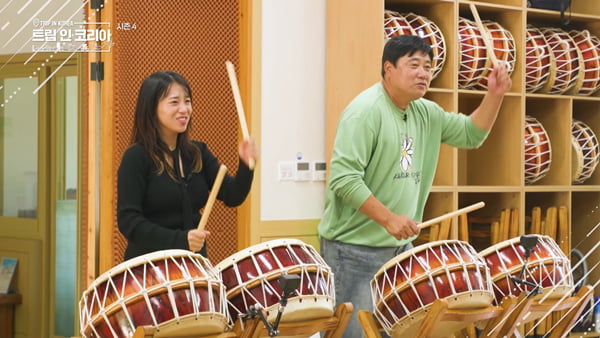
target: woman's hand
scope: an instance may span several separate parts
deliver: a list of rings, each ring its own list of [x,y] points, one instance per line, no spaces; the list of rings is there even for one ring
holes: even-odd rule
[[[239,146],[239,155],[242,160],[246,165],[252,169],[254,169],[254,164],[257,162],[259,154],[258,153],[258,148],[255,141],[251,138],[243,139]]]
[[[205,230],[190,230],[187,235],[189,250],[193,252],[197,252],[201,250],[205,243],[206,237],[210,235],[210,232]]]

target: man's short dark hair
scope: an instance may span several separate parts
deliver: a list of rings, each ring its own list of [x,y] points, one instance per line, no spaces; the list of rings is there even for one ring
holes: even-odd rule
[[[395,65],[398,59],[406,55],[411,56],[418,52],[422,52],[428,55],[433,61],[433,51],[430,45],[417,35],[399,35],[391,38],[387,41],[383,49],[381,73],[382,77],[384,76],[385,72],[383,67],[386,61],[388,61]]]

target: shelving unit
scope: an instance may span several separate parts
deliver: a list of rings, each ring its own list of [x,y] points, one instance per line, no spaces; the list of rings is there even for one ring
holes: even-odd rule
[[[482,200],[487,206],[469,215],[480,217],[498,217],[503,209],[518,208],[520,225],[526,229],[533,207],[538,206],[544,211],[551,206],[566,206],[568,210],[570,248],[577,248],[587,253],[600,239],[600,230],[592,231],[600,221],[600,168],[582,184],[572,184],[571,147],[571,122],[575,118],[589,125],[598,138],[600,134],[600,91],[588,96],[529,93],[525,92],[525,64],[526,28],[529,23],[537,27],[560,27],[560,12],[528,8],[526,0],[403,0],[369,1],[369,9],[365,11],[365,2],[361,0],[332,0],[327,2],[328,15],[326,104],[327,114],[326,130],[327,154],[330,154],[338,119],[347,103],[361,90],[380,80],[380,58],[385,39],[383,27],[383,10],[387,9],[401,13],[416,13],[434,22],[445,36],[446,58],[443,69],[433,81],[426,97],[437,102],[447,111],[470,113],[480,103],[485,91],[460,89],[457,82],[459,67],[460,49],[457,30],[459,17],[472,18],[468,4],[475,3],[482,19],[495,21],[511,32],[515,40],[516,57],[515,68],[511,75],[513,86],[505,98],[495,126],[483,146],[475,150],[460,150],[443,145],[432,190],[425,209],[424,221]],[[526,114],[535,117],[545,128],[551,141],[552,161],[547,176],[532,184],[524,184],[524,124]],[[570,15],[571,23],[565,29],[589,30],[594,36],[600,36],[600,8],[595,1],[573,1]],[[589,277],[590,282],[600,280],[600,269],[595,269]],[[600,255],[596,252],[590,258],[593,267]],[[348,49],[349,44],[363,47]],[[596,294],[600,294],[600,288],[596,288]],[[456,238],[456,231],[450,236]]]

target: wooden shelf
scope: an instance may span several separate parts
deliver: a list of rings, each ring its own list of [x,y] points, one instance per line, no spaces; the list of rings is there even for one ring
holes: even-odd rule
[[[500,210],[507,208],[518,208],[520,225],[524,227],[533,207],[567,206],[568,212],[570,245],[588,249],[600,239],[600,232],[596,231],[590,240],[585,234],[600,222],[600,212],[596,209],[600,203],[600,168],[581,184],[573,184],[571,179],[574,169],[570,160],[573,153],[571,123],[575,119],[585,122],[600,140],[600,90],[589,96],[567,94],[555,95],[540,93],[527,93],[525,87],[525,33],[528,23],[538,27],[560,27],[560,12],[528,8],[526,0],[393,0],[371,1],[367,12],[376,15],[366,15],[363,0],[329,0],[328,11],[337,15],[328,16],[328,25],[336,28],[327,32],[327,82],[328,94],[327,110],[326,141],[331,145],[342,109],[357,93],[380,79],[379,71],[383,42],[378,39],[383,33],[383,10],[388,9],[403,13],[411,12],[426,17],[439,27],[445,39],[446,59],[443,68],[433,81],[426,98],[436,101],[447,111],[469,113],[476,108],[486,91],[458,88],[460,49],[457,31],[459,17],[472,18],[469,6],[473,2],[477,7],[482,20],[494,20],[510,32],[515,40],[516,58],[514,70],[511,75],[513,86],[505,98],[498,118],[487,140],[479,149],[465,150],[442,145],[434,183],[422,219],[428,219],[483,200],[487,205],[473,214],[482,217],[498,217]],[[534,117],[544,126],[551,143],[552,159],[548,173],[541,179],[531,184],[525,184],[524,152],[525,120],[526,115]],[[571,23],[565,29],[587,30],[595,36],[600,36],[600,8],[595,1],[573,1],[570,15]],[[348,61],[340,57],[357,44],[368,47],[360,51],[365,54]],[[354,67],[357,62],[373,68],[373,76],[365,76],[365,70]],[[352,35],[352,45],[339,43],[348,39]],[[359,25],[348,18],[361,18]],[[597,280],[600,276],[600,269],[593,277]],[[365,29],[374,34],[370,35],[362,33]],[[586,242],[589,246],[581,246],[579,242]],[[600,286],[595,291],[600,294]]]

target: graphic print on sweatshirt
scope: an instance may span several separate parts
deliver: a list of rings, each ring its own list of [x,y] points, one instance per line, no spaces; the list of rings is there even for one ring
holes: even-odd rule
[[[417,184],[420,182],[420,172],[410,172],[413,162],[414,149],[413,144],[414,141],[412,137],[405,135],[402,140],[400,146],[401,148],[399,162],[399,166],[402,172],[398,172],[394,175],[394,179],[405,179],[410,178],[414,179],[414,183]]]

